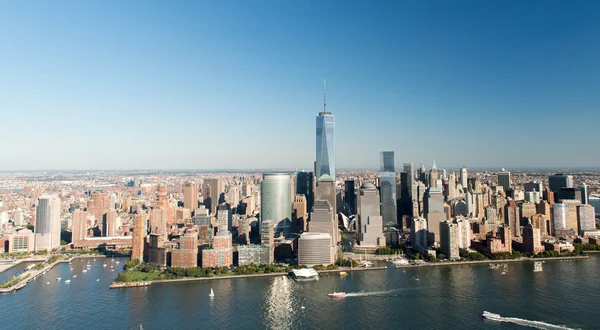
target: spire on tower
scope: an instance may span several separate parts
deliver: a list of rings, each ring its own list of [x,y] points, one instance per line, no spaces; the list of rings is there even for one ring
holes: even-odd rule
[[[326,107],[326,79],[324,79],[324,108],[323,112],[325,113],[327,112]]]

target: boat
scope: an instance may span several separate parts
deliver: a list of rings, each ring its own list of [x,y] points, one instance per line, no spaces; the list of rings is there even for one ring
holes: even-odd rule
[[[542,262],[538,261],[537,260],[534,264],[534,268],[533,271],[536,272],[542,272],[543,270],[542,266]]]
[[[209,297],[211,297],[211,298],[215,296],[213,289],[211,287],[211,293],[210,291]]]
[[[111,269],[111,271],[116,271],[113,269]]]
[[[396,267],[400,266],[409,265],[410,263],[408,259],[404,257],[402,257],[400,258],[392,261],[392,263],[397,266]]]
[[[95,281],[99,281],[99,279],[98,279]]]
[[[328,296],[331,298],[345,298],[347,294],[344,292],[333,292],[335,293],[330,293]]]
[[[47,284],[50,284],[50,282],[47,282]]]
[[[361,263],[361,267],[368,268],[372,268],[374,265],[374,263],[370,261],[364,261]]]
[[[104,262],[103,267],[107,267],[107,264],[105,263]]]
[[[61,279],[62,278],[58,277],[57,276],[56,281],[60,281]]]
[[[507,274],[506,273],[506,271],[504,271],[500,274],[503,275]]]
[[[121,262],[117,261],[116,260],[116,264],[119,264]]]
[[[85,269],[81,271],[84,273],[87,272],[87,269]]]
[[[34,266],[35,268],[35,264],[29,264],[25,269],[25,271],[27,271],[33,268]]]
[[[66,280],[65,283],[67,283],[67,284],[71,282],[70,278],[69,280]]]
[[[78,275],[73,275],[73,278],[76,278],[77,276]]]
[[[484,311],[482,315],[483,318],[495,320],[500,320],[501,318],[502,317],[498,314],[492,313],[485,311]]]
[[[343,271],[338,274],[342,277],[347,275],[347,272]]]
[[[304,309],[305,309],[305,306],[302,306],[299,308]]]
[[[306,268],[302,269],[293,269],[292,272],[293,279],[297,281],[307,281],[318,280],[319,276],[318,272],[313,268]]]

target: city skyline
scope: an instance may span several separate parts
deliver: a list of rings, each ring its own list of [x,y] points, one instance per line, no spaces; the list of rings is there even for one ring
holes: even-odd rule
[[[167,168],[171,169],[314,168],[314,117],[322,108],[321,79],[329,80],[328,110],[336,116],[335,166],[339,169],[378,168],[380,150],[396,152],[396,163],[424,160],[428,169],[434,157],[441,168],[595,168],[600,161],[600,156],[593,153],[600,116],[596,109],[600,101],[593,87],[600,83],[596,61],[600,48],[594,43],[600,23],[593,19],[600,8],[595,2],[566,3],[518,2],[482,4],[471,0],[452,4],[391,3],[365,4],[332,2],[316,6],[308,4],[214,4],[182,3],[177,7],[156,3],[141,7],[134,3],[64,3],[60,8],[39,1],[36,6],[14,2],[1,2],[0,36],[7,38],[0,60],[7,64],[0,87],[0,106],[5,124],[0,134],[4,142],[0,170],[74,170],[79,169],[116,170]]]

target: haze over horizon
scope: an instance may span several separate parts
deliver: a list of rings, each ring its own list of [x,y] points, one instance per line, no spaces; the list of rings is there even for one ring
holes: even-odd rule
[[[395,150],[397,168],[406,160],[418,166],[422,159],[429,169],[434,158],[439,168],[598,168],[600,61],[599,2],[527,1],[482,2],[474,1],[436,2],[318,2],[284,3],[274,1],[217,3],[140,1],[119,2],[115,1],[91,2],[65,1],[60,3],[0,1],[0,41],[0,110],[2,117],[0,171],[48,169],[221,169],[312,168],[315,157],[315,118],[323,108],[323,79],[327,79],[327,108],[336,118],[336,168],[378,168],[380,150]]]

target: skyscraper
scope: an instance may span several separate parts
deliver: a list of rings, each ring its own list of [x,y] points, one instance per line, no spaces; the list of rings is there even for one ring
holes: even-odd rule
[[[466,190],[468,186],[468,182],[467,181],[468,177],[468,173],[466,168],[463,166],[460,171],[460,183],[462,187],[463,190]]]
[[[439,188],[441,189],[443,187],[438,187],[437,185],[440,178],[440,174],[438,168],[437,168],[435,160],[433,162],[432,169],[430,170],[429,177],[429,187],[435,188]]]
[[[192,211],[196,210],[198,206],[198,185],[195,183],[190,182],[186,182],[184,186],[184,208],[186,208]]]
[[[40,251],[44,250],[49,251],[60,246],[60,240],[61,226],[60,221],[61,201],[58,195],[46,195],[39,198],[37,207],[36,208],[36,219],[34,231],[35,235],[35,250]]]
[[[380,172],[395,172],[395,166],[394,151],[381,151],[380,156]]]
[[[448,221],[443,221],[440,226],[441,236],[440,242],[441,248],[441,252],[450,260],[456,259],[460,258],[459,249],[459,231],[458,224]]]
[[[311,211],[314,202],[313,181],[313,172],[306,172],[302,171],[297,173],[296,178],[296,194],[303,194],[306,198],[307,210]]]
[[[383,232],[382,222],[382,218],[380,214],[380,198],[374,185],[368,182],[366,182],[361,186],[358,198],[358,206],[359,244],[362,246],[377,246],[377,238],[381,236]]]
[[[580,235],[584,236],[589,231],[596,231],[595,214],[595,208],[591,205],[587,204],[583,204],[578,206],[578,222]]]
[[[348,215],[351,215],[356,213],[356,200],[355,181],[353,180],[346,180],[344,186],[344,201],[348,209],[345,213],[348,213]]]
[[[315,169],[316,179],[319,179],[322,175],[326,174],[335,179],[335,141],[334,137],[335,131],[335,117],[329,112],[327,112],[326,105],[326,86],[325,84],[324,103],[324,109],[316,118],[316,162]]]
[[[403,172],[407,172],[407,180],[406,185],[408,189],[407,191],[408,195],[409,196],[404,196],[404,190],[402,193],[402,199],[411,200],[412,200],[412,188],[414,181],[414,176],[413,163],[409,162],[404,162],[403,165]]]
[[[561,188],[574,188],[573,175],[565,175],[561,173],[549,176],[549,188],[554,194],[555,202],[561,199],[565,199],[561,195]]]
[[[424,200],[424,213],[427,220],[428,226],[428,232],[432,241],[439,242],[440,238],[440,222],[447,220],[444,211],[444,205],[442,193],[441,189],[437,188],[428,188],[425,193]]]
[[[203,189],[203,192],[208,193],[209,196],[203,195],[204,203],[209,210],[211,214],[215,214],[218,206],[221,202],[224,202],[224,196],[222,196],[224,189],[222,181],[218,177],[213,179],[205,179],[203,184],[209,187],[209,189]]]
[[[581,189],[582,204],[589,204],[589,198],[587,185],[584,183],[583,182]]]
[[[292,218],[291,179],[291,175],[287,173],[265,173],[261,182],[260,199],[261,210],[260,221],[272,220],[276,237],[281,233],[288,237],[291,232]]]
[[[503,188],[506,193],[511,186],[511,181],[510,172],[503,169],[502,171],[497,174],[498,178],[498,185],[503,187]]]

